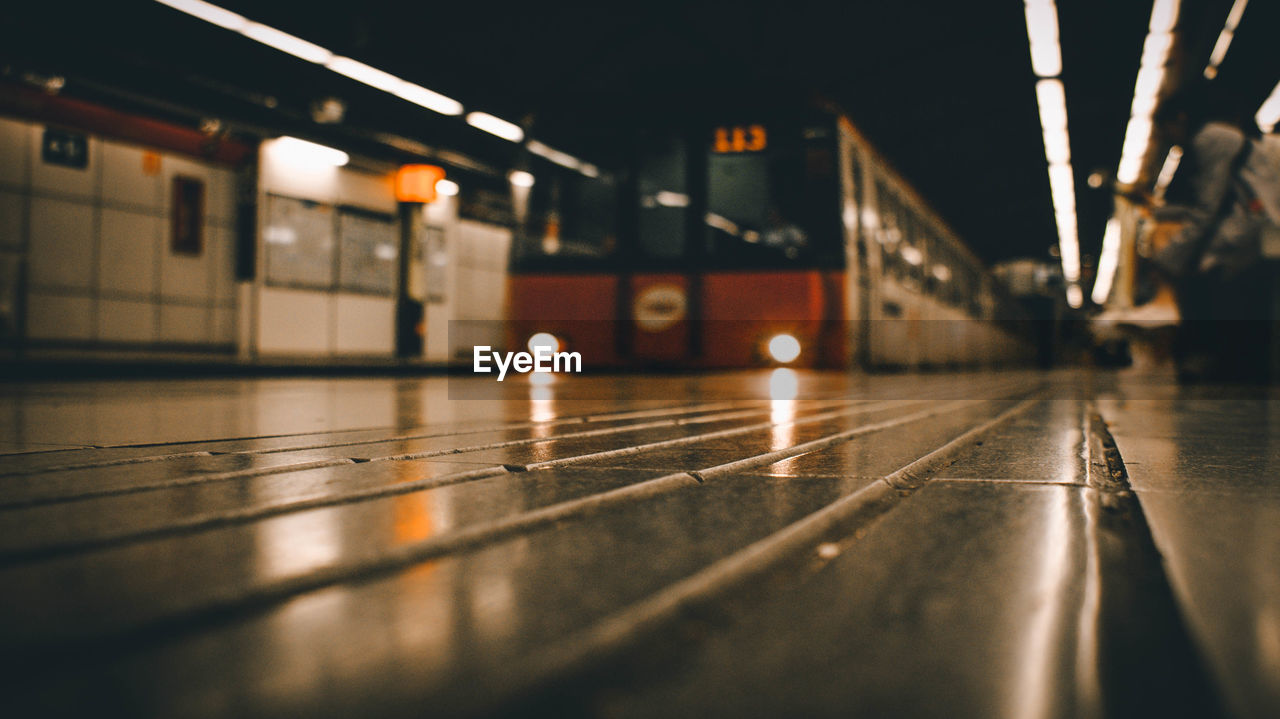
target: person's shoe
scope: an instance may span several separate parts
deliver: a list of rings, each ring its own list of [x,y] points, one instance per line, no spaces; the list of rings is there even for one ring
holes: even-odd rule
[[[1120,327],[1134,327],[1144,329],[1154,329],[1162,327],[1176,326],[1181,323],[1181,317],[1176,305],[1149,303],[1138,307],[1130,308],[1115,308],[1107,310],[1093,319],[1095,323]]]

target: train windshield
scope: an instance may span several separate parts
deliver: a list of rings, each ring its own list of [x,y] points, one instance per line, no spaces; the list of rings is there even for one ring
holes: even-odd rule
[[[522,184],[511,182],[511,213],[516,237],[512,267],[517,271],[567,270],[614,271],[632,268],[695,270],[746,268],[839,267],[844,260],[835,123],[827,118],[808,122],[753,122],[696,130],[661,130],[639,133],[632,147],[632,163],[614,174],[577,171],[536,158]]]
[[[712,264],[727,266],[775,266],[830,264],[842,260],[834,131],[828,124],[801,127],[781,125],[746,124],[714,128],[707,158],[706,252]]]

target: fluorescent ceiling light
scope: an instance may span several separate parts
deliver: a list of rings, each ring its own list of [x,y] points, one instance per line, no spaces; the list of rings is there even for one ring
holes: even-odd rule
[[[1156,66],[1163,65],[1167,58],[1172,45],[1173,36],[1170,32],[1148,34],[1144,43],[1143,52],[1140,63],[1141,66]]]
[[[1094,303],[1100,305],[1104,304],[1109,297],[1118,263],[1120,248],[1120,227],[1117,218],[1113,217],[1106,224],[1095,283],[1091,296]]]
[[[1048,1],[1028,2],[1025,7],[1026,22],[1031,55],[1033,72],[1040,77],[1052,77],[1061,74],[1061,56],[1055,3]]]
[[[1055,2],[1027,2],[1024,7],[1029,41],[1033,43],[1058,43],[1059,34]]]
[[[1066,290],[1066,294],[1068,303],[1072,308],[1080,308],[1083,303],[1083,296],[1082,291],[1078,284],[1073,283],[1068,286]]]
[[[1040,77],[1052,77],[1061,74],[1061,55],[1058,43],[1030,43],[1033,72]]]
[[[163,4],[214,24],[240,33],[247,37],[304,60],[323,65],[338,73],[444,115],[461,115],[464,107],[457,101],[373,67],[350,58],[335,56],[327,49],[264,24],[253,22],[242,16],[201,0],[156,0]]]
[[[1229,14],[1225,25],[1226,29],[1233,31],[1237,28],[1248,3],[1248,0],[1235,0],[1232,8]]]
[[[250,23],[245,17],[201,0],[156,0],[160,3],[208,22],[233,31],[240,32]]]
[[[519,126],[484,112],[473,112],[466,115],[466,122],[475,127],[512,142],[521,142],[524,138],[523,130]]]
[[[1137,181],[1141,170],[1141,157],[1122,157],[1116,176],[1117,180],[1126,184],[1131,184]]]
[[[1077,239],[1074,232],[1061,236],[1059,246],[1062,257],[1062,262],[1064,279],[1072,283],[1078,282],[1080,275],[1080,271]]]
[[[316,143],[289,136],[283,136],[274,141],[270,148],[270,152],[275,156],[288,162],[305,165],[325,165],[339,167],[347,164],[349,160],[348,154],[340,150]]]
[[[1229,13],[1224,27],[1219,36],[1211,53],[1209,62],[1204,71],[1204,76],[1209,79],[1215,78],[1217,74],[1217,68],[1225,58],[1234,37],[1234,33],[1238,26],[1249,0],[1235,0]]]
[[[1149,25],[1149,32],[1154,33],[1164,33],[1171,32],[1176,25],[1179,9],[1179,0],[1155,0]]]
[[[1144,116],[1149,117],[1153,116],[1157,103],[1156,97],[1151,95],[1143,95],[1139,96],[1135,95],[1131,108],[1131,116]]]
[[[325,63],[326,67],[333,71],[360,82],[385,91],[395,94],[402,88],[404,81],[394,75],[347,57],[336,56]]]
[[[1170,149],[1157,178],[1155,189],[1157,195],[1162,196],[1164,191],[1172,180],[1176,172],[1183,154],[1182,148],[1174,144]]]
[[[1206,72],[1217,67],[1225,57],[1233,38],[1233,32],[1224,29],[1220,34],[1211,53],[1210,58],[1209,65],[1206,69]]]
[[[1070,148],[1064,88],[1060,80],[1052,79],[1061,74],[1061,55],[1056,4],[1051,0],[1026,0],[1024,9],[1030,46],[1033,72],[1042,79],[1036,83],[1037,102],[1049,172],[1050,186],[1064,276],[1071,282],[1075,282],[1079,276],[1078,241],[1076,233],[1075,202],[1073,175],[1070,164]]]
[[[1145,66],[1140,68],[1135,83],[1135,97],[1142,96],[1150,96],[1154,97],[1158,96],[1159,91],[1164,79],[1164,70],[1163,66]]]
[[[1062,83],[1055,79],[1037,81],[1036,88],[1037,98],[1042,126],[1046,132],[1056,130],[1065,130],[1067,123],[1065,99]]]
[[[1044,140],[1046,158],[1051,165],[1070,163],[1069,141],[1067,133],[1063,131],[1045,131]]]
[[[576,170],[581,167],[581,161],[577,158],[569,154],[550,147],[536,140],[530,140],[526,145],[527,149],[534,154],[538,155],[552,162],[568,168]]]
[[[1122,156],[1131,156],[1140,158],[1144,155],[1149,142],[1152,131],[1152,121],[1146,117],[1131,117],[1127,126],[1124,143],[1122,150]]]
[[[1070,205],[1074,207],[1074,181],[1072,167],[1067,164],[1050,165],[1048,171],[1051,189],[1055,200],[1055,207],[1059,206],[1059,198],[1065,199],[1071,199]]]
[[[464,108],[460,102],[416,84],[405,81],[394,91],[397,96],[438,113],[445,115],[454,116],[462,114]]]
[[[1165,67],[1172,44],[1171,32],[1178,22],[1179,0],[1154,0],[1148,34],[1145,41],[1141,63],[1135,82],[1134,98],[1131,107],[1131,117],[1127,127],[1119,165],[1116,175],[1118,181],[1128,184],[1137,182],[1141,175],[1145,158],[1152,136],[1151,120],[1165,77]]]
[[[255,22],[250,22],[241,33],[245,36],[281,51],[310,62],[324,64],[334,56],[329,50],[299,38],[266,25]]]
[[[1261,129],[1265,132],[1270,133],[1274,131],[1275,127],[1280,120],[1280,84],[1277,84],[1269,96],[1262,104],[1255,115],[1255,119]]]

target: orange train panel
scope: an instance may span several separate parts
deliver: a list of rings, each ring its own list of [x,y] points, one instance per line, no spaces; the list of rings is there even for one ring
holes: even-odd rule
[[[617,305],[618,277],[610,275],[556,275],[518,275],[509,277],[509,344],[512,351],[522,350],[529,336],[537,332],[550,332],[559,338],[565,351],[581,352],[584,366],[609,366],[617,363]]]
[[[707,273],[704,277],[702,290],[703,350],[706,365],[717,367],[738,367],[768,364],[767,341],[778,333],[791,333],[801,342],[802,352],[796,366],[839,366],[845,357],[843,273],[811,270]]]

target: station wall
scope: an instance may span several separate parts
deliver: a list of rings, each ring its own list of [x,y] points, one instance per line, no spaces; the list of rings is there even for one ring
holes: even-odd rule
[[[235,195],[234,171],[173,153],[81,133],[87,154],[82,168],[57,164],[44,157],[45,124],[0,117],[0,334],[13,335],[23,320],[26,341],[32,345],[148,349],[184,348],[230,352],[235,346],[237,316],[233,258]],[[171,237],[174,178],[194,179],[203,185],[203,219],[198,247],[175,247]]]
[[[419,217],[418,237],[424,248],[417,255],[422,261],[411,266],[418,270],[410,276],[410,295],[424,302],[424,357],[434,363],[469,362],[473,345],[502,347],[506,340],[500,320],[505,319],[507,310],[507,270],[512,234],[509,227],[459,217],[456,198],[442,197],[426,207]],[[451,332],[451,320],[467,320],[453,326]]]
[[[246,360],[281,358],[394,358],[397,346],[397,305],[403,260],[409,276],[408,297],[422,303],[423,359],[434,364],[466,360],[473,344],[503,345],[500,323],[506,312],[506,270],[512,235],[509,226],[460,217],[456,196],[410,209],[395,200],[395,164],[354,157],[347,167],[298,165],[297,157],[275,151],[278,141],[265,140],[258,149],[257,180],[225,161],[197,160],[198,134],[185,129],[190,145],[147,146],[145,129],[159,123],[115,112],[112,119],[133,134],[118,134],[87,115],[82,131],[44,123],[48,116],[0,116],[0,350],[12,345],[32,351],[152,352],[237,355]],[[194,232],[174,220],[192,206],[181,199],[184,185],[195,187],[201,206],[194,247],[182,241]],[[74,136],[79,161],[48,157],[49,132]],[[245,210],[245,192],[257,192],[255,232],[245,236],[237,215]],[[76,112],[97,112],[88,103],[67,103],[65,121],[78,128]],[[238,252],[252,251],[252,273],[237,279]],[[469,325],[470,334],[449,332],[453,319],[494,321]],[[408,230],[414,251],[400,258],[401,233]],[[277,227],[288,213],[307,221]]]
[[[393,263],[398,261],[399,208],[394,196],[393,167],[373,165],[360,169],[300,164],[273,141],[263,142],[260,152],[258,271],[250,300],[244,304],[244,315],[254,326],[244,350],[260,356],[394,356],[395,347],[396,288],[394,284],[381,291],[354,292],[343,289],[336,275],[309,288],[282,281],[268,254],[272,202],[299,200],[327,208],[366,212],[394,226]],[[318,242],[322,245],[343,241],[336,233]],[[329,251],[345,249],[330,246]]]

